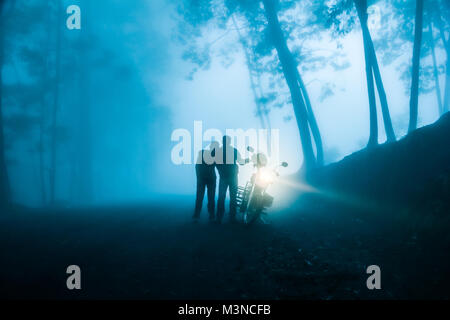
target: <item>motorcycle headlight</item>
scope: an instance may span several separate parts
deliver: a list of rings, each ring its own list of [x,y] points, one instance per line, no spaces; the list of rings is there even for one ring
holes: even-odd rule
[[[274,182],[275,178],[275,174],[271,171],[267,170],[261,170],[258,175],[257,184],[258,185],[263,187],[268,185]]]

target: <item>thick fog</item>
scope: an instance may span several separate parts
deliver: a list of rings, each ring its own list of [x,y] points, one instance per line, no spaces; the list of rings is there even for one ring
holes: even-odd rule
[[[5,62],[3,67],[5,136],[8,171],[14,200],[25,205],[40,206],[53,202],[67,206],[78,205],[153,201],[163,195],[189,195],[195,193],[195,175],[194,164],[175,165],[171,150],[179,143],[171,140],[174,130],[185,129],[194,134],[194,121],[201,121],[203,130],[217,129],[224,134],[226,129],[262,129],[252,90],[248,64],[238,31],[245,33],[247,22],[239,15],[219,27],[213,22],[199,25],[197,31],[200,35],[194,40],[200,49],[208,47],[208,60],[202,67],[186,58],[186,49],[191,45],[179,35],[185,21],[178,1],[161,0],[143,1],[113,0],[80,1],[65,0],[59,9],[55,1],[11,1],[5,4]],[[303,64],[301,56],[297,61],[312,104],[323,141],[325,163],[334,162],[366,146],[369,139],[369,108],[365,70],[364,49],[360,26],[356,23],[350,31],[339,36],[325,28],[304,39],[298,37],[288,40],[289,48],[301,47],[300,52],[309,63]],[[410,98],[410,81],[404,77],[411,64],[414,34],[397,40],[392,49],[385,44],[389,30],[396,28],[391,5],[378,0],[369,12],[369,28],[375,44],[394,129],[398,140],[407,133]],[[282,171],[283,175],[295,174],[302,167],[303,157],[295,115],[286,88],[278,93],[287,102],[277,107],[272,105],[267,115],[272,129],[279,130],[280,160],[289,162],[289,167]],[[423,85],[419,98],[419,127],[434,122],[439,116],[436,94],[432,87]],[[71,4],[80,5],[82,21],[81,30],[67,30],[66,25],[66,8]],[[440,72],[439,79],[441,88],[445,87],[445,75],[442,71],[446,55],[436,35],[436,56]],[[56,128],[52,126],[55,87],[53,81],[59,77]],[[298,24],[313,13],[302,11],[306,7],[293,8],[287,15],[298,14]],[[386,141],[378,97],[379,144]],[[58,133],[54,166],[52,166],[52,130]],[[56,74],[58,27],[60,27],[60,72]],[[432,58],[427,50],[423,50],[421,66],[431,66]],[[242,170],[239,182],[244,183],[253,169],[246,165]],[[273,90],[265,81],[262,86],[263,91]],[[195,162],[195,149],[190,156]],[[56,179],[51,187],[51,174]]]

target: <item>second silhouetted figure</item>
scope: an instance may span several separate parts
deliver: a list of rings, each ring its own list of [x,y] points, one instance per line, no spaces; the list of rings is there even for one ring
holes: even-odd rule
[[[230,200],[230,218],[231,222],[235,222],[237,207],[236,199],[238,187],[238,175],[239,171],[238,164],[242,165],[246,163],[242,158],[238,150],[231,146],[231,137],[227,136],[223,136],[223,144],[221,148],[217,150],[216,157],[217,168],[219,172],[220,179],[219,184],[219,193],[217,209],[217,222],[221,223],[224,215],[225,207],[225,200],[227,191],[229,188]]]

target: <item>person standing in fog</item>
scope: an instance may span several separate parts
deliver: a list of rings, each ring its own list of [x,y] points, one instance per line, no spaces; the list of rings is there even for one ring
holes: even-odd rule
[[[227,136],[223,136],[223,146],[218,150],[216,155],[217,163],[216,165],[220,176],[219,187],[219,195],[217,209],[217,222],[221,223],[224,215],[225,207],[225,200],[227,191],[229,188],[230,202],[230,220],[232,223],[236,222],[237,202],[238,178],[239,169],[237,164],[243,165],[249,162],[248,160],[243,160],[238,150],[231,146],[231,137]]]
[[[210,222],[215,220],[215,205],[216,183],[216,175],[215,166],[216,168],[215,157],[216,151],[219,147],[219,142],[212,142],[210,145],[209,150],[202,150],[199,152],[195,168],[196,169],[197,185],[197,190],[195,207],[193,219],[197,222],[199,220],[204,198],[205,190],[207,190],[208,208]]]

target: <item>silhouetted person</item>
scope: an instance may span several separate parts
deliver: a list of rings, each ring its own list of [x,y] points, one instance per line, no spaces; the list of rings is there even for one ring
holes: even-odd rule
[[[198,157],[195,168],[196,168],[197,184],[197,191],[195,209],[193,218],[198,221],[202,208],[205,191],[207,188],[207,193],[209,218],[212,222],[215,218],[215,201],[216,183],[215,160],[214,158],[216,149],[218,149],[220,145],[216,142],[212,142],[210,146],[209,150],[204,150],[200,151]]]
[[[216,159],[220,178],[219,185],[219,195],[217,209],[217,220],[220,224],[224,215],[226,193],[229,188],[230,202],[230,218],[231,222],[235,222],[236,212],[236,201],[238,185],[238,175],[239,171],[238,164],[244,164],[248,162],[243,160],[238,150],[231,146],[231,138],[228,136],[223,136],[223,144],[221,148],[217,150]]]

